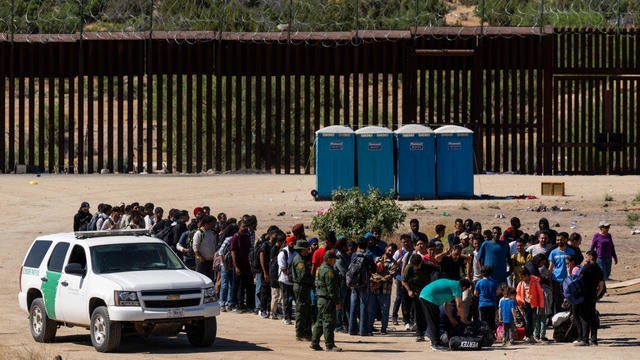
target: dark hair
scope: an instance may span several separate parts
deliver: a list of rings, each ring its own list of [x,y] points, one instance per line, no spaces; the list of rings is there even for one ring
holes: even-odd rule
[[[155,207],[154,210],[154,214],[163,213],[164,213],[164,209],[161,207]]]
[[[414,218],[410,220],[410,225],[417,224],[419,225],[419,220],[415,218]]]
[[[150,202],[148,204],[147,202],[144,206],[145,209],[154,209],[154,204]]]
[[[480,271],[481,275],[482,276],[488,278],[492,276],[493,274],[493,269],[491,266],[487,265],[483,266],[482,266]]]
[[[510,220],[510,224],[513,226],[515,226],[515,224],[521,225],[520,219],[517,217],[512,217]]]
[[[567,255],[566,260],[567,261],[569,261],[573,263],[573,264],[577,264],[577,256],[574,254],[569,254],[571,255]]]
[[[326,234],[325,238],[326,242],[332,245],[335,245],[337,241],[337,239],[336,235],[334,231],[328,231]]]
[[[464,278],[463,278],[459,280],[459,284],[461,288],[466,289],[470,287],[471,287],[471,283],[468,279]]]
[[[381,228],[378,226],[374,226],[371,228],[371,232],[373,233],[376,232],[380,234],[382,233]]]
[[[209,215],[204,215],[201,219],[201,226],[207,225],[209,224],[213,224],[217,223],[217,219],[213,216]]]
[[[546,259],[548,258],[544,255],[546,254],[538,254],[534,256],[531,261],[532,261],[537,267],[540,262],[548,260]]]
[[[392,248],[394,252],[397,251],[398,247],[398,245],[394,243],[392,243],[387,246]]]
[[[527,269],[529,268],[523,267],[520,272],[520,275],[523,276],[528,276],[530,275],[530,271]]]
[[[437,224],[435,227],[435,231],[436,233],[440,233],[444,231],[445,231],[446,227],[445,225],[441,224]]]
[[[492,238],[492,234],[491,230],[487,229],[483,231],[482,236],[486,238]]]
[[[588,250],[590,251],[586,251],[585,254],[586,255],[590,256],[594,258],[597,258],[597,252],[593,250]]]
[[[234,235],[238,232],[239,228],[237,224],[230,224],[226,226],[223,232],[223,237],[226,238]]]
[[[279,230],[281,230],[277,227],[279,226],[273,225],[271,225],[267,230],[267,234],[270,234],[275,232]]]
[[[246,226],[250,228],[251,227],[257,225],[257,217],[254,215],[249,215],[244,219],[245,223]]]
[[[412,253],[410,260],[410,264],[416,266],[423,262],[422,256],[420,254],[414,253],[413,255]]]
[[[366,238],[362,237],[360,237],[357,242],[357,246],[359,249],[363,249],[363,250],[367,248],[367,244],[368,242]]]
[[[411,236],[408,234],[401,234],[400,237],[401,242],[403,240],[407,240],[411,241]]]
[[[573,242],[582,240],[582,237],[579,233],[575,232],[574,232],[569,235],[569,240]]]
[[[559,236],[560,236],[566,239],[569,239],[569,234],[566,232],[560,232],[556,235]]]

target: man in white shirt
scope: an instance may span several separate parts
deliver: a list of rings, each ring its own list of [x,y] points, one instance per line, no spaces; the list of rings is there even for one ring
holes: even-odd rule
[[[288,270],[296,254],[293,248],[297,239],[296,236],[288,236],[286,239],[286,247],[283,248],[278,255],[278,264],[280,269],[278,279],[282,293],[282,297],[284,316],[284,323],[288,325],[292,325],[292,303],[294,294],[293,293],[293,283],[290,278]]]

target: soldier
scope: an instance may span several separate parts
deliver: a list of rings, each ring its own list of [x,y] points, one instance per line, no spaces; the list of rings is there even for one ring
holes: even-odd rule
[[[309,243],[305,240],[298,240],[293,248],[297,253],[294,258],[291,269],[293,286],[293,291],[296,301],[296,340],[301,341],[305,340],[310,342],[311,336],[312,317],[311,308],[311,292],[313,285],[313,278],[311,274],[310,268]]]
[[[310,347],[314,350],[322,350],[319,344],[320,338],[324,333],[326,351],[332,351],[339,352],[343,350],[336,346],[334,340],[334,331],[336,320],[336,310],[341,310],[341,306],[339,300],[339,294],[340,282],[338,274],[334,270],[334,266],[336,262],[336,255],[334,250],[327,250],[324,256],[324,260],[318,271],[316,278],[316,289],[318,297],[318,318],[313,328],[313,333]]]

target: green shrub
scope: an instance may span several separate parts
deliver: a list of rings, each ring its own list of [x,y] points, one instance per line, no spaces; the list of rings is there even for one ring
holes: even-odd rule
[[[610,194],[606,193],[605,193],[604,197],[604,201],[606,202],[610,202],[614,200],[612,196]]]
[[[640,214],[636,213],[630,213],[628,214],[627,215],[627,226],[631,228],[634,227],[637,221],[640,220]]]
[[[333,192],[331,207],[326,211],[315,216],[311,223],[311,228],[321,236],[330,231],[354,240],[368,232],[374,226],[379,226],[384,234],[392,234],[405,219],[406,214],[391,197],[382,195],[378,190],[373,190],[368,194],[364,194],[359,189],[355,188],[350,190],[338,190]]]

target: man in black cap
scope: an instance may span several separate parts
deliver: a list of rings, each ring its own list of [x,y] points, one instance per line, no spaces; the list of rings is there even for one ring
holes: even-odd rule
[[[88,202],[82,202],[80,207],[78,211],[75,215],[74,218],[73,231],[84,231],[88,230],[88,225],[92,219],[92,215],[89,210],[90,210],[90,206]]]

